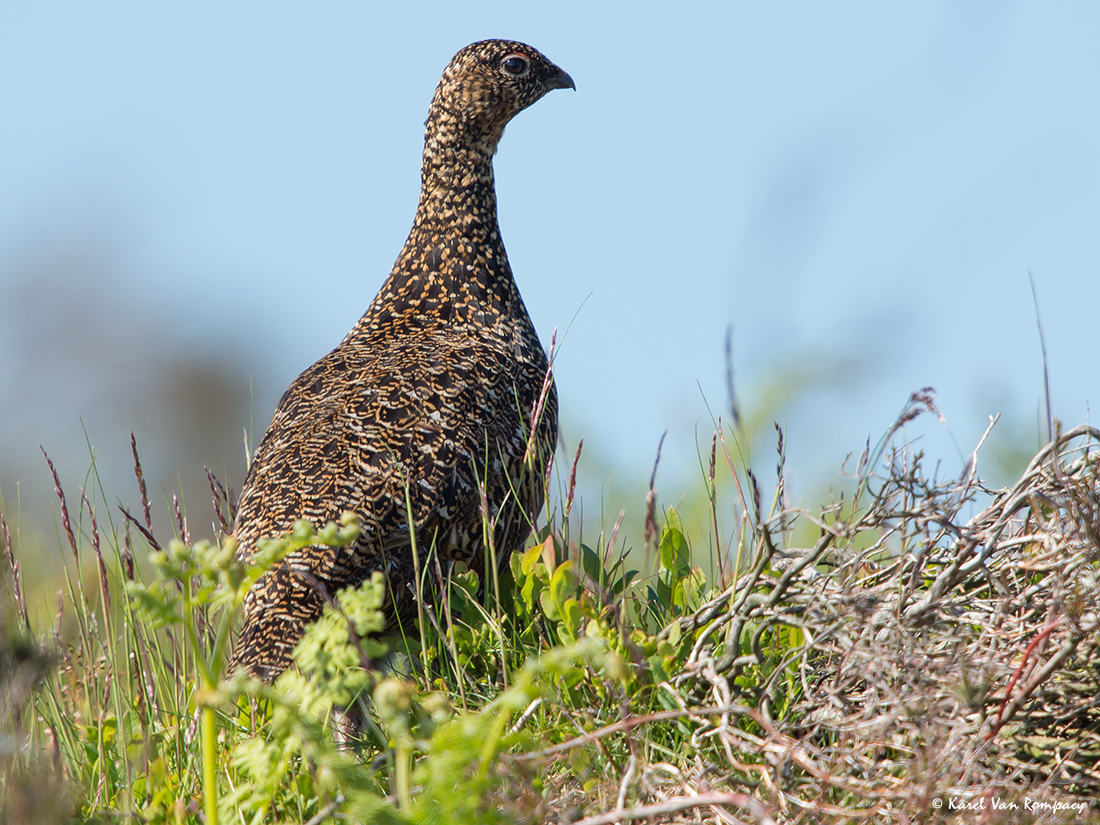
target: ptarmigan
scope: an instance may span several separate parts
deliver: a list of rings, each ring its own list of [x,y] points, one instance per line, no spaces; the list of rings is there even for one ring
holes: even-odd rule
[[[317,583],[333,594],[382,570],[388,582],[388,612],[404,617],[417,615],[406,494],[408,488],[421,563],[433,552],[445,565],[458,560],[483,573],[486,554],[481,501],[482,489],[495,524],[494,547],[500,564],[528,537],[544,494],[546,473],[557,438],[557,402],[545,355],[512,274],[498,227],[492,158],[507,122],[553,89],[576,88],[570,76],[529,45],[489,39],[461,49],[445,69],[430,105],[426,128],[419,203],[412,229],[388,278],[362,318],[334,350],[303,372],[286,391],[258,448],[243,487],[234,531],[242,559],[254,553],[257,539],[287,533],[300,518],[321,526],[352,510],[362,521],[362,533],[352,546],[339,549],[312,547],[294,553],[260,579],[246,597],[243,626],[231,664],[270,682],[287,668],[305,626],[319,616],[325,599]]]

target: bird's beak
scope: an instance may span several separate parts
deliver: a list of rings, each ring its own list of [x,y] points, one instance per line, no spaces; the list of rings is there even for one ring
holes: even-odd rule
[[[566,88],[576,90],[575,83],[568,73],[559,70],[559,74],[551,76],[544,81],[544,85],[550,90],[557,89],[564,89]]]

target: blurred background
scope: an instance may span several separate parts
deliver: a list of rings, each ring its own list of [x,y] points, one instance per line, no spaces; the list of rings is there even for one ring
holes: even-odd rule
[[[913,389],[934,386],[944,423],[926,415],[904,433],[950,474],[958,473],[994,413],[1002,413],[978,472],[1002,484],[1046,438],[1042,356],[1028,272],[1034,277],[1047,346],[1053,414],[1071,425],[1085,422],[1100,390],[1095,324],[1100,292],[1100,5],[1092,3],[575,3],[549,4],[33,3],[0,5],[0,492],[18,543],[56,559],[52,482],[39,445],[54,459],[74,510],[82,485],[95,492],[100,520],[118,519],[114,503],[140,508],[128,442],[133,429],[162,525],[172,495],[182,495],[193,535],[213,533],[205,466],[238,491],[245,472],[245,432],[258,441],[283,390],[299,372],[338,343],[376,293],[406,237],[417,201],[423,121],[437,78],[453,53],[473,40],[500,36],[530,42],[573,75],[578,91],[554,93],[512,122],[496,159],[500,220],[517,280],[545,344],[556,328],[563,438],[569,459],[583,436],[581,504],[590,522],[608,524],[623,506],[638,525],[659,440],[668,431],[657,481],[664,504],[702,490],[698,445],[708,455],[714,418],[728,415],[726,336],[732,328],[732,363],[755,463],[774,465],[774,420],[786,427],[788,496],[808,500],[841,482],[840,463],[886,431]]]

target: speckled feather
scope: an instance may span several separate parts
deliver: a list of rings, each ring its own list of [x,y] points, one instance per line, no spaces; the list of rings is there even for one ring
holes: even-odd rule
[[[285,670],[305,626],[319,616],[324,600],[311,578],[332,594],[381,570],[386,574],[390,598],[386,610],[406,618],[417,614],[405,492],[407,484],[421,558],[433,548],[444,563],[460,560],[481,572],[485,556],[480,487],[495,521],[494,544],[500,564],[526,540],[544,493],[545,474],[557,437],[557,401],[552,384],[530,440],[532,418],[548,372],[547,359],[516,286],[498,230],[492,158],[508,120],[553,89],[574,87],[570,77],[529,45],[491,39],[468,46],[451,59],[437,87],[427,118],[420,201],[412,229],[389,277],[363,317],[335,349],[302,373],[286,391],[256,452],[241,495],[235,529],[241,558],[250,557],[259,538],[284,534],[301,518],[321,526],[351,510],[362,519],[362,533],[351,547],[340,549],[307,547],[261,578],[245,599],[243,626],[231,664],[269,681]]]

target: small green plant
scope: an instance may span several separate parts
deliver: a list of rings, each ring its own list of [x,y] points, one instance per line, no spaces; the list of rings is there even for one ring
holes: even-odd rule
[[[138,616],[151,628],[182,627],[196,671],[188,676],[196,687],[192,702],[201,716],[202,786],[206,822],[215,825],[218,821],[218,706],[223,703],[222,680],[231,631],[249,588],[288,553],[317,543],[329,546],[346,546],[358,536],[359,526],[354,516],[347,516],[340,528],[333,522],[317,535],[309,522],[299,521],[290,535],[278,540],[262,541],[248,564],[237,559],[236,542],[227,537],[219,546],[203,540],[190,547],[177,540],[171,542],[167,550],[154,551],[149,557],[157,578],[149,585],[134,581],[127,582],[126,591],[136,607]]]

